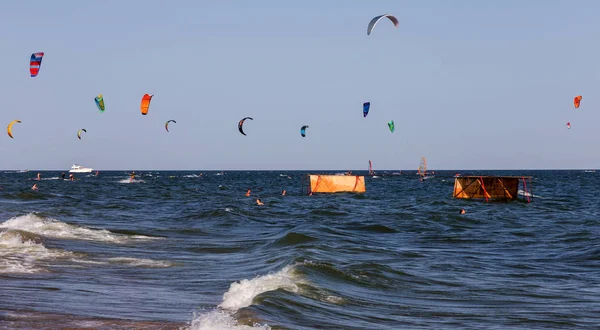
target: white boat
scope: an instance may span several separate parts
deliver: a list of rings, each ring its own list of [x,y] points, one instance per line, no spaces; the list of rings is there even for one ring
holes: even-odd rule
[[[68,171],[71,173],[90,173],[94,170],[92,168],[88,168],[81,165],[73,164],[70,170]]]

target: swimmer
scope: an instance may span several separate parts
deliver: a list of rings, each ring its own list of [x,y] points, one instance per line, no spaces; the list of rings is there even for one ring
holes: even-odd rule
[[[460,213],[461,215],[466,213],[465,209],[464,208],[460,210]]]
[[[37,184],[34,184],[31,188],[32,190],[37,191],[38,189]]]
[[[261,205],[261,206],[265,204],[259,199],[256,200],[257,205]]]
[[[251,191],[252,190],[248,189],[245,195],[247,197],[249,197],[251,193]]]
[[[37,176],[37,180],[41,180],[41,175],[38,171]]]
[[[282,192],[281,196],[282,194],[282,196],[286,196],[286,191],[285,188]]]

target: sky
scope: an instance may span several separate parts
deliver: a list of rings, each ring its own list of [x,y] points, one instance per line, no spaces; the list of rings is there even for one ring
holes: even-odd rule
[[[453,1],[276,1],[183,1],[33,1],[4,2],[0,15],[0,124],[20,120],[13,128],[14,139],[0,133],[0,169],[66,170],[75,163],[101,170],[269,170],[366,169],[371,159],[375,170],[417,169],[421,156],[427,157],[428,169],[574,169],[600,168],[600,78],[599,74],[600,44],[600,1],[483,1],[475,0]],[[372,17],[387,13],[399,18],[398,29],[389,21],[381,21],[367,37],[367,26]],[[45,52],[38,77],[30,78],[28,61],[33,52]],[[145,93],[154,94],[147,116],[140,114],[140,100]],[[92,99],[102,92],[107,110],[100,114]],[[253,117],[244,124],[245,137],[237,131],[238,120],[247,116]],[[362,103],[371,101],[370,115],[362,117]],[[583,95],[580,109],[573,108],[573,97]],[[302,125],[309,125],[305,139],[299,134]],[[388,130],[387,121],[395,120],[395,133]],[[164,123],[170,119],[176,120],[166,133]],[[88,130],[79,141],[76,135],[80,128]]]

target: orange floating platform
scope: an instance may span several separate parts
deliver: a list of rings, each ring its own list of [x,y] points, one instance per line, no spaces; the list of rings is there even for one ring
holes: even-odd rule
[[[319,193],[326,193],[347,192],[362,193],[366,192],[366,189],[364,176],[348,175],[334,175],[310,174],[305,177],[308,184],[306,190],[306,194]],[[304,185],[304,179],[303,181],[303,187]]]
[[[487,201],[506,201],[517,200],[519,193],[519,187],[523,186],[522,193],[524,198],[527,202],[531,202],[533,195],[531,191],[532,186],[531,181],[531,177],[501,176],[467,176],[463,177],[456,177],[455,180],[453,197],[464,199],[484,199]]]

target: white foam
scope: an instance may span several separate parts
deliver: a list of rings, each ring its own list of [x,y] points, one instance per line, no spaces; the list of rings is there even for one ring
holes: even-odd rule
[[[254,324],[253,326],[241,325],[236,321],[230,313],[219,310],[214,310],[207,313],[203,313],[195,316],[190,325],[190,330],[255,330],[259,329],[266,330],[271,330],[271,328],[267,325]]]
[[[252,304],[252,300],[257,296],[262,293],[279,289],[285,289],[292,292],[298,292],[298,286],[294,283],[292,271],[294,267],[290,266],[286,266],[277,273],[260,276],[250,280],[245,279],[231,284],[229,290],[223,295],[223,302],[218,306],[223,309],[236,311],[241,308],[249,306]]]
[[[99,229],[92,229],[69,224],[54,219],[41,217],[35,214],[32,213],[25,215],[12,218],[0,224],[0,228],[14,229],[28,232],[48,237],[68,239],[95,241],[117,243],[124,243],[132,239],[153,239],[153,238],[139,235],[132,237],[125,235],[113,233],[107,230]]]
[[[519,189],[518,192],[519,195],[529,197],[542,198],[543,200],[543,197],[541,196],[535,195],[528,192],[522,191],[524,190]]]
[[[47,260],[54,260],[60,258],[72,258],[76,255],[72,252],[55,249],[48,249],[42,244],[26,238],[25,234],[17,231],[10,230],[0,231],[0,273],[37,273],[45,271],[43,264],[47,264]]]
[[[229,290],[224,294],[222,303],[214,310],[196,315],[192,321],[190,330],[225,330],[234,329],[238,330],[249,329],[259,329],[270,330],[271,328],[267,325],[254,324],[254,326],[240,325],[232,315],[240,309],[251,305],[255,297],[263,293],[280,289],[284,289],[293,292],[298,292],[299,288],[295,282],[299,280],[294,274],[294,266],[287,266],[275,273],[259,276],[250,280],[245,279],[231,284]]]
[[[129,179],[122,179],[124,180],[119,180],[118,183],[128,183],[126,184],[133,183],[145,183],[145,181],[144,180],[134,179],[133,180]]]
[[[123,264],[135,267],[158,268],[166,268],[171,267],[174,265],[172,262],[160,260],[145,259],[141,258],[120,257],[111,258],[107,259],[109,263],[114,263]]]

